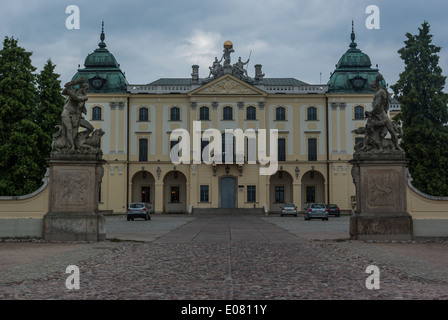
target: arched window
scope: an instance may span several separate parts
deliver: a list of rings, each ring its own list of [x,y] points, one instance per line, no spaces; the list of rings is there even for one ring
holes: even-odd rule
[[[228,106],[226,107],[224,107],[223,112],[223,120],[233,120],[233,108]]]
[[[247,107],[246,112],[246,119],[249,120],[256,120],[256,108],[252,106],[248,106],[250,107]]]
[[[139,109],[139,121],[148,121],[149,119],[149,111],[147,107],[143,107]]]
[[[314,107],[309,107],[307,110],[307,120],[317,120],[317,109]]]
[[[364,107],[362,106],[356,106],[354,109],[354,119],[357,120],[364,120]]]
[[[102,111],[101,107],[100,107],[97,106],[92,108],[92,120],[102,120]]]
[[[180,109],[177,107],[172,107],[170,110],[170,120],[173,121],[180,121]]]
[[[199,111],[200,111],[199,114],[200,112],[199,116],[199,120],[210,120],[209,117],[209,108],[204,106],[202,107],[201,107]]]
[[[283,107],[278,107],[276,110],[276,120],[286,120],[286,115],[285,108]]]

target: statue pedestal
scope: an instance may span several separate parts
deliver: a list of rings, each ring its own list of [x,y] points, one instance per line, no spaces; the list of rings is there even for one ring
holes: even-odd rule
[[[350,218],[350,233],[351,239],[360,240],[408,240],[412,239],[412,217],[407,213],[406,202],[406,166],[408,162],[403,153],[395,153],[375,154],[363,153],[354,155],[354,159],[349,162],[352,164],[352,175],[356,188],[356,192],[357,206],[355,214]]]
[[[103,164],[105,161],[101,159],[101,155],[65,154],[52,155],[50,159],[50,187],[49,212],[44,216],[43,227],[44,239],[50,241],[100,241],[105,239],[106,235],[105,220],[104,216],[98,213],[98,206],[99,188],[103,174]]]

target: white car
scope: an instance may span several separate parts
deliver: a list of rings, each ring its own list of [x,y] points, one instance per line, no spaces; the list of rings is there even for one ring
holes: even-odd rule
[[[281,210],[281,216],[290,215],[294,215],[296,218],[298,213],[297,208],[294,204],[284,204],[284,205]]]
[[[143,202],[140,202],[136,203],[131,203],[128,209],[127,214],[127,221],[134,220],[134,218],[142,218],[146,220],[151,220],[150,213],[150,211],[151,207],[147,204]]]
[[[328,220],[329,213],[329,209],[324,205],[326,204],[318,203],[310,203],[305,209],[305,214],[304,216],[305,220],[317,219]]]

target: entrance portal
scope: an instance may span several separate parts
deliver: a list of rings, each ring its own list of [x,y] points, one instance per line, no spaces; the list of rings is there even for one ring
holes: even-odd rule
[[[232,177],[223,177],[225,178],[221,178],[220,185],[220,196],[221,202],[220,207],[223,208],[235,208],[236,206],[236,179]]]

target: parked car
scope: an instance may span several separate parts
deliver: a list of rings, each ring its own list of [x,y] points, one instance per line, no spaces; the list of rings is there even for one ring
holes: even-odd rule
[[[322,203],[311,203],[305,208],[305,212],[304,216],[305,220],[317,219],[328,220],[329,209]]]
[[[298,213],[297,208],[294,204],[284,204],[281,210],[281,216],[290,215],[294,215],[296,218]]]
[[[150,211],[151,207],[146,203],[142,202],[139,202],[135,203],[131,203],[128,209],[127,214],[127,221],[134,220],[134,218],[142,218],[146,220],[151,220],[150,213]]]
[[[341,216],[340,215],[340,211],[339,207],[335,204],[327,204],[326,206],[329,210],[329,215],[333,215],[337,217]]]

